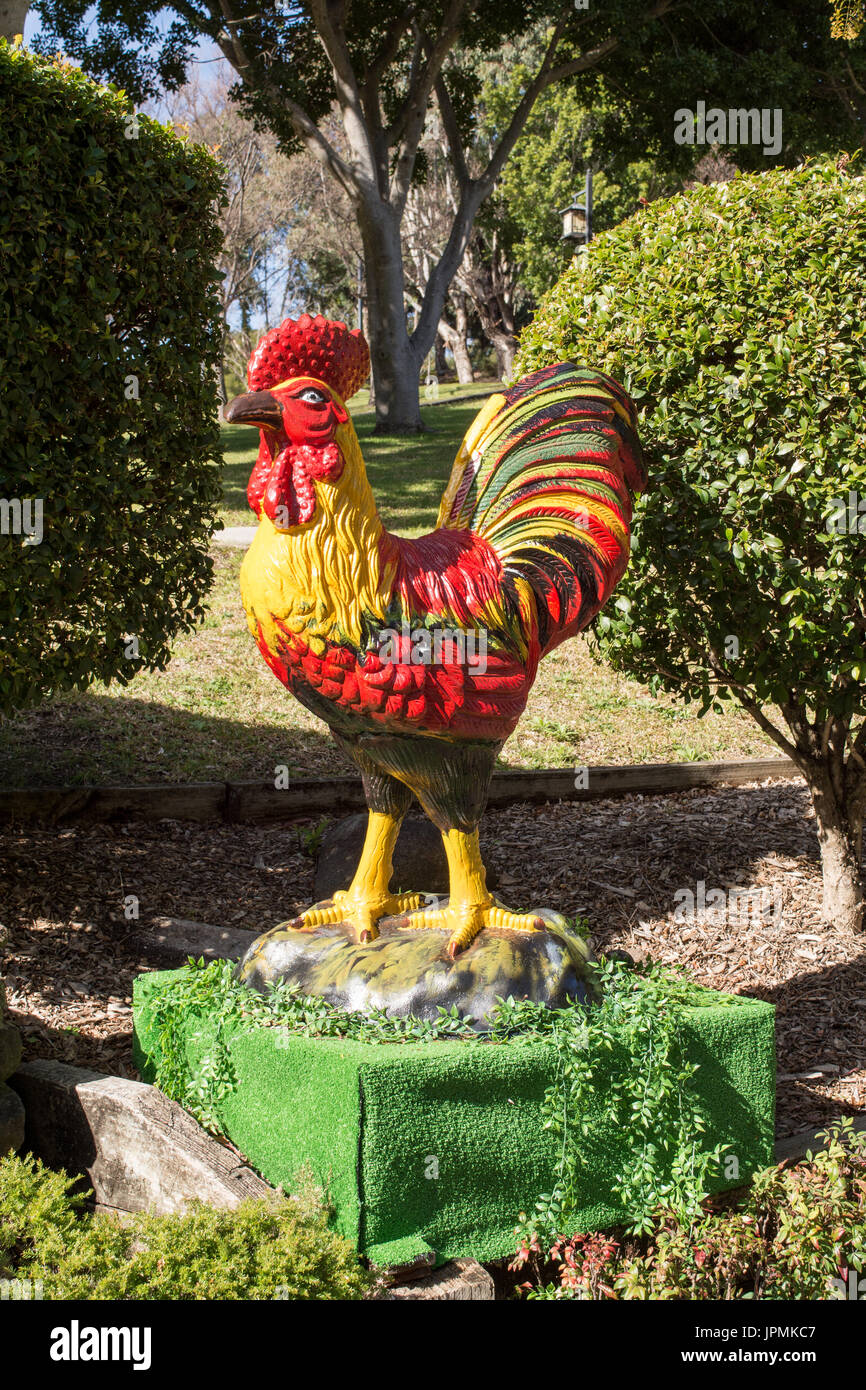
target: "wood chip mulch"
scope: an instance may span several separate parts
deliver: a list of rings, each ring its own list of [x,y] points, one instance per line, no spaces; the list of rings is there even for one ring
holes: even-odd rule
[[[684,964],[694,979],[714,988],[768,1000],[777,1006],[779,1137],[866,1110],[866,937],[847,934],[821,920],[821,882],[814,817],[801,783],[774,783],[591,803],[523,804],[487,814],[482,835],[485,857],[499,872],[498,894],[518,911],[547,906],[591,921],[595,951],[624,948],[635,957]],[[23,1031],[27,1057],[48,1057],[125,1076],[134,1076],[130,1049],[132,980],[145,967],[129,940],[155,916],[173,916],[262,932],[310,902],[314,867],[298,827],[161,822],[12,830],[0,834],[0,922],[6,929],[4,972],[10,1017]],[[701,906],[703,894],[722,889],[727,907]],[[140,919],[126,919],[123,904],[134,895]],[[751,890],[749,903],[735,902],[731,890]]]

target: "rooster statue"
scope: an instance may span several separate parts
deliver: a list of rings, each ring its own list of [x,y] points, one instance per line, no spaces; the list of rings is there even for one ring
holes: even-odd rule
[[[260,429],[260,446],[247,494],[260,523],[241,570],[241,591],[251,630],[270,669],[307,708],[326,723],[339,746],[360,769],[369,813],[365,844],[351,885],[288,924],[303,931],[345,922],[360,942],[374,941],[384,917],[407,929],[447,928],[450,958],[465,950],[486,926],[519,933],[544,928],[540,916],[512,913],[490,895],[479,850],[478,829],[497,755],[521,717],[541,658],[592,621],[626,569],[633,495],[646,484],[633,404],[621,386],[599,372],[567,362],[549,366],[490,396],[460,446],[440,507],[437,529],[415,540],[389,533],[379,517],[356,433],[345,403],[364,384],[370,365],[364,336],[341,323],[304,315],[266,332],[249,360],[248,392],[229,402],[224,418]],[[392,855],[402,819],[415,797],[443,836],[451,890],[445,907],[426,908],[423,894],[391,892]]]

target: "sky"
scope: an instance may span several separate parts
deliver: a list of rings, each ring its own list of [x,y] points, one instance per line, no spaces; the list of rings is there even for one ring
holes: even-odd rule
[[[203,38],[196,47],[193,60],[196,67],[200,68],[202,76],[212,71],[216,76],[225,64],[219,49],[212,41]],[[30,45],[35,37],[42,32],[41,16],[32,7],[25,22],[24,35],[24,45]],[[167,114],[159,102],[147,103],[147,111],[158,119],[165,119]],[[160,27],[167,27],[170,21],[170,16],[166,14],[160,17]],[[95,17],[96,9],[95,5],[93,11]]]

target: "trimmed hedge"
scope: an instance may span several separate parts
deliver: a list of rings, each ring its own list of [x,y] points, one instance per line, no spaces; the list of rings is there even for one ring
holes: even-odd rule
[[[858,931],[865,920],[861,857],[866,792],[866,184],[860,159],[833,161],[735,179],[660,202],[599,238],[550,293],[521,342],[518,371],[569,358],[602,368],[623,382],[637,402],[650,486],[637,505],[631,562],[614,601],[597,620],[602,653],[621,671],[697,703],[699,717],[732,695],[800,767],[812,795],[822,856],[825,921]]]
[[[521,337],[516,374],[569,358],[602,369],[624,383],[637,405],[651,483],[637,505],[632,562],[598,625],[604,653],[620,670],[710,707],[716,687],[743,691],[755,704],[803,702],[824,719],[829,711],[847,719],[866,710],[864,635],[866,556],[866,181],[855,159],[779,170],[695,189],[650,207],[594,240],[588,254],[576,257]]]
[[[207,552],[220,494],[216,367],[221,342],[215,261],[221,241],[215,210],[223,194],[219,166],[213,155],[132,109],[123,93],[97,84],[70,64],[46,60],[0,41],[0,254],[0,500],[0,713],[33,704],[53,692],[117,678],[125,685],[138,669],[166,664],[172,637],[198,622],[213,570]]]

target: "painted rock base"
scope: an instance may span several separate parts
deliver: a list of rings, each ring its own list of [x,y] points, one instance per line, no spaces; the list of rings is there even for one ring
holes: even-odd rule
[[[575,997],[585,1002],[590,996],[587,967],[591,957],[586,943],[567,928],[566,920],[550,913],[548,930],[532,932],[512,932],[487,929],[453,961],[446,954],[449,932],[443,929],[401,929],[382,923],[377,941],[359,945],[350,926],[341,924],[304,932],[281,926],[254,940],[238,966],[238,977],[252,988],[263,991],[268,984],[287,979],[297,984],[302,993],[324,998],[329,1004],[358,1013],[380,1008],[391,1015],[436,1020],[439,1008],[456,1008],[460,1014],[473,1018],[477,1031],[484,1031],[497,997],[527,999],[560,1008]]]

